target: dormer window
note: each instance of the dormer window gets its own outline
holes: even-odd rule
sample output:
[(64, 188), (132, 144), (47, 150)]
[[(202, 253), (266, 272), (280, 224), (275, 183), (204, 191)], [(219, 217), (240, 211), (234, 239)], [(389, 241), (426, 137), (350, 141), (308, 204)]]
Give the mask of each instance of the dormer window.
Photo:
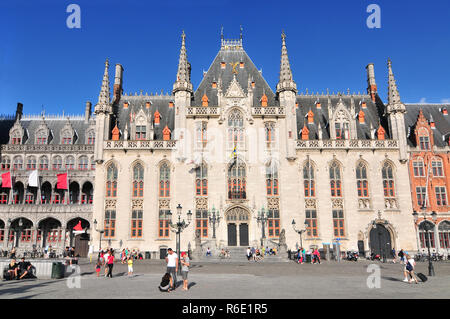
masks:
[(424, 128), (423, 128), (419, 130), (419, 146), (421, 150), (430, 150), (430, 140), (428, 132), (428, 130)]
[(62, 132), (61, 140), (61, 144), (68, 145), (68, 144), (72, 144), (73, 137), (70, 131), (68, 130), (66, 130)]
[(92, 130), (87, 133), (87, 144), (89, 145), (91, 145), (95, 144), (95, 132)]
[(11, 144), (16, 145), (17, 145), (21, 144), (22, 140), (22, 137), (20, 132), (18, 131), (20, 130), (15, 130), (11, 135)]
[(212, 82), (212, 88), (217, 88), (217, 82)]
[(346, 139), (346, 136), (348, 136), (348, 123), (343, 122), (345, 123), (336, 122), (335, 125), (336, 135), (336, 139)]
[(36, 136), (36, 144), (40, 145), (47, 144), (47, 135), (45, 131), (43, 130), (42, 130), (38, 132)]
[(137, 125), (136, 128), (136, 132), (135, 139), (138, 140), (145, 140), (146, 138), (146, 126), (144, 125)]
[(244, 68), (244, 62), (240, 62), (240, 68)]

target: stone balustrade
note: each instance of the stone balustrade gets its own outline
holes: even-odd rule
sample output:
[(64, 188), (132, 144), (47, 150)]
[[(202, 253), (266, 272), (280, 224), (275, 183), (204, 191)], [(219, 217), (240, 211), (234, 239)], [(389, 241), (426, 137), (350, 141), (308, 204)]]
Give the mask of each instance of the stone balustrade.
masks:
[(137, 141), (104, 141), (104, 150), (131, 149), (142, 149), (155, 150), (159, 149), (164, 150), (172, 150), (176, 148), (176, 141), (172, 140), (167, 141), (159, 140), (141, 140)]
[(296, 150), (311, 149), (395, 149), (395, 150), (399, 149), (398, 140), (297, 140)]
[(209, 117), (214, 116), (220, 116), (219, 107), (215, 107), (207, 106), (209, 107), (198, 106), (194, 106), (192, 107), (188, 107), (186, 111), (186, 115), (189, 117), (200, 117), (205, 116)]

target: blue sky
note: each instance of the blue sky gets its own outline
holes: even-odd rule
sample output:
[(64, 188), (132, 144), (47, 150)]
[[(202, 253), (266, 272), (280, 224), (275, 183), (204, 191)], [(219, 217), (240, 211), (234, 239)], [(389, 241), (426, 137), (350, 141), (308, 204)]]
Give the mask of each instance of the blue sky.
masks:
[[(124, 91), (129, 92), (169, 92), (176, 77), (181, 31), (186, 30), (188, 57), (192, 65), (192, 79), (195, 88), (199, 85), (203, 71), (208, 69), (220, 47), (220, 29), (223, 24), (225, 38), (238, 38), (241, 23), (244, 30), (244, 47), (271, 87), (275, 88), (278, 78), (280, 58), (280, 34), (282, 29), (286, 31), (288, 49), (292, 70), (300, 92), (340, 91), (363, 92), (367, 88), (365, 66), (370, 62), (374, 63), (379, 93), (385, 101), (387, 90), (387, 57), (391, 58), (403, 102), (414, 103), (421, 101), (450, 103), (450, 0), (421, 1), (409, 0), (287, 1), (211, 1), (197, 0), (173, 1), (113, 0), (106, 1), (65, 0), (1, 1), (0, 8), (0, 27), (2, 38), (0, 45), (0, 113), (13, 113), (17, 102), (23, 102), (25, 113), (40, 113), (43, 105), (47, 113), (83, 113), (85, 101), (89, 100), (96, 104), (106, 58), (110, 59), (110, 81), (113, 81), (115, 62), (124, 65)], [(366, 26), (367, 6), (376, 2), (381, 8), (381, 29), (370, 29)], [(66, 8), (71, 2), (81, 6), (81, 29), (68, 29)]]

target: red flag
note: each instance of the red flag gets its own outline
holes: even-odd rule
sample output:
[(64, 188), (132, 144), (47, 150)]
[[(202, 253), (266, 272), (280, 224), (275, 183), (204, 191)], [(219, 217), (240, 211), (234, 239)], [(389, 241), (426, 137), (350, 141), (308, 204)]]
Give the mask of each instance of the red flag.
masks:
[(1, 187), (6, 188), (10, 188), (12, 187), (11, 174), (12, 173), (8, 172), (1, 175), (2, 177), (2, 183)]
[(73, 228), (75, 231), (82, 231), (83, 229), (81, 225), (81, 219), (78, 224)]
[(68, 174), (66, 173), (62, 173), (64, 174), (57, 174), (57, 189), (68, 189)]

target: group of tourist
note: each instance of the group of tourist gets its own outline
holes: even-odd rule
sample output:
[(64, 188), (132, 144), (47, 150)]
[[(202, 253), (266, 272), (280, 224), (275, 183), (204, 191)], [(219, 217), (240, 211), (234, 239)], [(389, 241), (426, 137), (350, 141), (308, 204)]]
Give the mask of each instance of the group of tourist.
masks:
[(301, 247), (297, 250), (296, 256), (296, 260), (298, 264), (304, 264), (306, 260), (310, 260), (312, 264), (320, 264), (320, 253), (317, 248), (313, 249), (312, 251), (308, 249), (309, 250), (305, 250), (305, 248)]
[(21, 262), (17, 263), (15, 258), (13, 258), (7, 268), (4, 279), (9, 280), (17, 280), (29, 278), (35, 278), (35, 277), (32, 272), (32, 265), (30, 262), (26, 261), (24, 257), (22, 257)]
[(277, 249), (275, 248), (270, 248), (270, 250), (268, 246), (265, 247), (264, 246), (260, 247), (262, 248), (248, 247), (246, 252), (246, 256), (249, 261), (252, 260), (256, 262), (260, 261), (260, 260), (264, 259), (265, 256), (270, 255), (276, 255), (277, 253)]
[(181, 258), (179, 261), (178, 255), (169, 247), (168, 253), (165, 259), (167, 264), (167, 268), (165, 273), (159, 286), (159, 290), (163, 292), (169, 292), (175, 290), (177, 285), (177, 279), (176, 275), (178, 267), (180, 261), (181, 267), (181, 273), (183, 281), (183, 286), (182, 290), (187, 291), (188, 289), (188, 278), (187, 280), (190, 264), (190, 260), (186, 252), (181, 252)]
[(99, 277), (100, 276), (101, 268), (104, 267), (104, 276), (107, 277), (112, 278), (112, 271), (114, 264), (115, 257), (114, 254), (114, 250), (111, 248), (105, 252), (102, 250), (99, 252), (98, 259), (96, 266), (97, 277)]

